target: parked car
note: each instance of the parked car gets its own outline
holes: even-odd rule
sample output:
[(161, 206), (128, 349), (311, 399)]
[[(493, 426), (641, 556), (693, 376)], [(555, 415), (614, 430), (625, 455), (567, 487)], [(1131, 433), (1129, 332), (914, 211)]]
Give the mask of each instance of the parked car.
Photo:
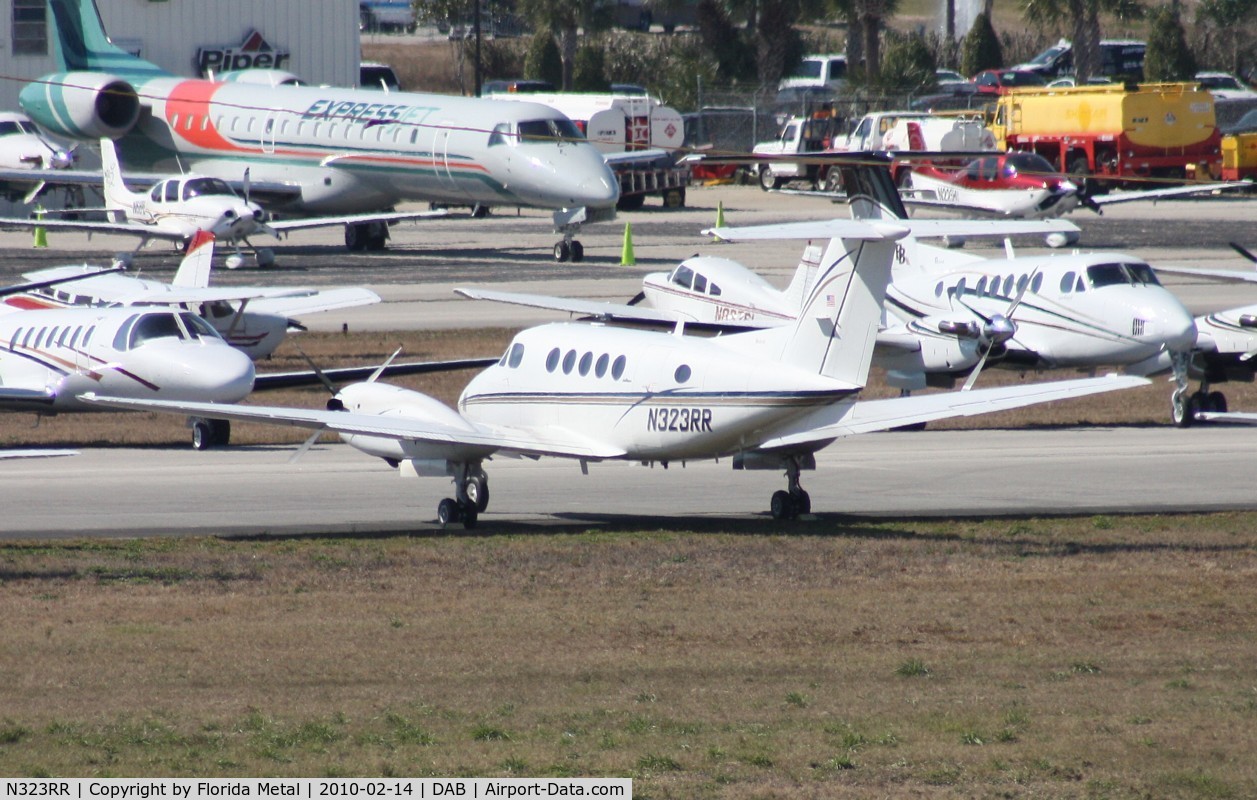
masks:
[(390, 65), (372, 62), (361, 62), (360, 69), (359, 88), (366, 89), (382, 90), (386, 92), (399, 92), (401, 88), (397, 77)]
[[(1141, 80), (1143, 76), (1143, 66), (1146, 44), (1138, 40), (1115, 39), (1111, 40), (1101, 40), (1099, 44), (1099, 64), (1094, 74), (1109, 77), (1121, 77), (1133, 80)], [(1012, 70), (1036, 72), (1048, 80), (1071, 75), (1075, 72), (1071, 41), (1061, 38), (1058, 43), (1048, 48), (1027, 62), (1012, 66)]]
[(1219, 129), (1223, 135), (1228, 135), (1244, 133), (1257, 133), (1257, 107), (1248, 111), (1236, 121), (1232, 123), (1219, 125)]
[(1197, 73), (1194, 78), (1202, 87), (1210, 92), (1216, 100), (1237, 100), (1242, 99), (1257, 100), (1257, 92), (1250, 88), (1235, 75), (1223, 72), (1202, 71)]
[(936, 79), (936, 83), (940, 86), (959, 84), (968, 82), (964, 76), (954, 70), (944, 69), (935, 69)]
[(978, 92), (984, 94), (1003, 94), (1008, 88), (1028, 86), (1046, 86), (1046, 80), (1037, 73), (1023, 70), (986, 70), (977, 74), (973, 80)]

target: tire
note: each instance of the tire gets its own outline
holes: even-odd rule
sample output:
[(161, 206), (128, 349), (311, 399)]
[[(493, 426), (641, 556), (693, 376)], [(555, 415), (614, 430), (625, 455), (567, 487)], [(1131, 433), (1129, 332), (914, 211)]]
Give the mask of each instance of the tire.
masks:
[(1171, 418), (1174, 425), (1180, 428), (1186, 428), (1191, 426), (1193, 420), (1189, 408), (1190, 402), (1188, 396), (1184, 393), (1176, 393), (1172, 396), (1171, 409)]
[(213, 445), (214, 441), (214, 434), (209, 420), (199, 419), (192, 422), (192, 446), (195, 450), (202, 451), (210, 449)]
[(789, 519), (795, 516), (794, 504), (793, 499), (789, 493), (783, 490), (778, 490), (772, 494), (770, 505), (770, 511), (773, 518), (778, 520)]
[(571, 244), (570, 249), (571, 262), (579, 262), (583, 261), (584, 254), (583, 245), (578, 241), (574, 240)]
[(437, 513), (437, 521), (443, 526), (460, 521), (460, 510), (456, 501), (450, 498), (444, 498), (439, 502)]
[(665, 208), (672, 209), (681, 208), (685, 206), (686, 196), (686, 192), (684, 188), (675, 188), (666, 191), (663, 195), (663, 204)]
[(554, 261), (561, 263), (569, 261), (571, 250), (567, 242), (559, 242), (554, 245), (553, 251)]
[(345, 226), (345, 244), (347, 249), (352, 252), (360, 252), (366, 249), (367, 245), (367, 237), (364, 225), (358, 224), (350, 224)]
[(231, 426), (229, 420), (209, 420), (211, 435), (211, 445), (218, 447), (225, 447), (230, 443)]
[(468, 501), (477, 512), (483, 512), (487, 509), (489, 501), (489, 490), (487, 478), (481, 474), (467, 479), (464, 485), (464, 492)]
[(1219, 391), (1208, 392), (1206, 404), (1208, 411), (1219, 413), (1226, 413), (1228, 409), (1227, 401), (1225, 395)]
[(641, 209), (644, 205), (646, 197), (645, 193), (638, 193), (636, 194), (622, 195), (617, 202), (617, 210), (632, 211)]
[(460, 509), (461, 519), (464, 528), (469, 530), (476, 527), (478, 520), (478, 512), (474, 506), (470, 506)]
[(806, 515), (811, 513), (811, 506), (810, 495), (804, 490), (800, 489), (797, 493), (792, 495), (791, 499), (794, 506), (796, 515)]
[(770, 169), (767, 165), (761, 165), (759, 169), (759, 183), (762, 190), (767, 191), (779, 188), (784, 182), (780, 179), (774, 177)]

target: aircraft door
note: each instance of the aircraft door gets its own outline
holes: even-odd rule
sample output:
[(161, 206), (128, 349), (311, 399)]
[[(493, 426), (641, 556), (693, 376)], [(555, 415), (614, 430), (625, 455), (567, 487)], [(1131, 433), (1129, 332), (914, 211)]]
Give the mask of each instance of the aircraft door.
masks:
[(439, 190), (452, 193), (458, 190), (457, 182), (450, 168), (449, 152), (450, 138), (450, 130), (448, 124), (444, 122), (434, 127), (432, 152)]
[(269, 112), (263, 123), (263, 127), (261, 139), (261, 145), (263, 153), (272, 154), (275, 150), (275, 133), (278, 126), (274, 112)]

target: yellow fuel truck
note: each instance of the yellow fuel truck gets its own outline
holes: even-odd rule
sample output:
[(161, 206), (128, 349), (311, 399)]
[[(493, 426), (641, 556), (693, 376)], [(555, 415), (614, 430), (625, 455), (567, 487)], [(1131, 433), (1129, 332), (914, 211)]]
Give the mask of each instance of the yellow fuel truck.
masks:
[(999, 98), (991, 129), (1000, 149), (1036, 152), (1067, 173), (1078, 176), (1099, 175), (1101, 184), (1151, 178), (1177, 179), (1218, 175), (1221, 170), (1221, 139), (1216, 122), (1213, 96), (1194, 83), (1152, 83), (1135, 85), (1104, 85), (1079, 87), (1011, 89)]

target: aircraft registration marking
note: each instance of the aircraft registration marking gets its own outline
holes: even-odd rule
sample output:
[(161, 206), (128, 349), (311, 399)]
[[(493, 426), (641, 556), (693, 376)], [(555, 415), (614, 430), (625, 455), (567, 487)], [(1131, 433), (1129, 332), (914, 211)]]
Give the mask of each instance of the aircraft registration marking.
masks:
[(648, 431), (688, 432), (712, 431), (712, 409), (708, 408), (694, 407), (696, 408), (670, 408), (648, 409), (646, 427)]

